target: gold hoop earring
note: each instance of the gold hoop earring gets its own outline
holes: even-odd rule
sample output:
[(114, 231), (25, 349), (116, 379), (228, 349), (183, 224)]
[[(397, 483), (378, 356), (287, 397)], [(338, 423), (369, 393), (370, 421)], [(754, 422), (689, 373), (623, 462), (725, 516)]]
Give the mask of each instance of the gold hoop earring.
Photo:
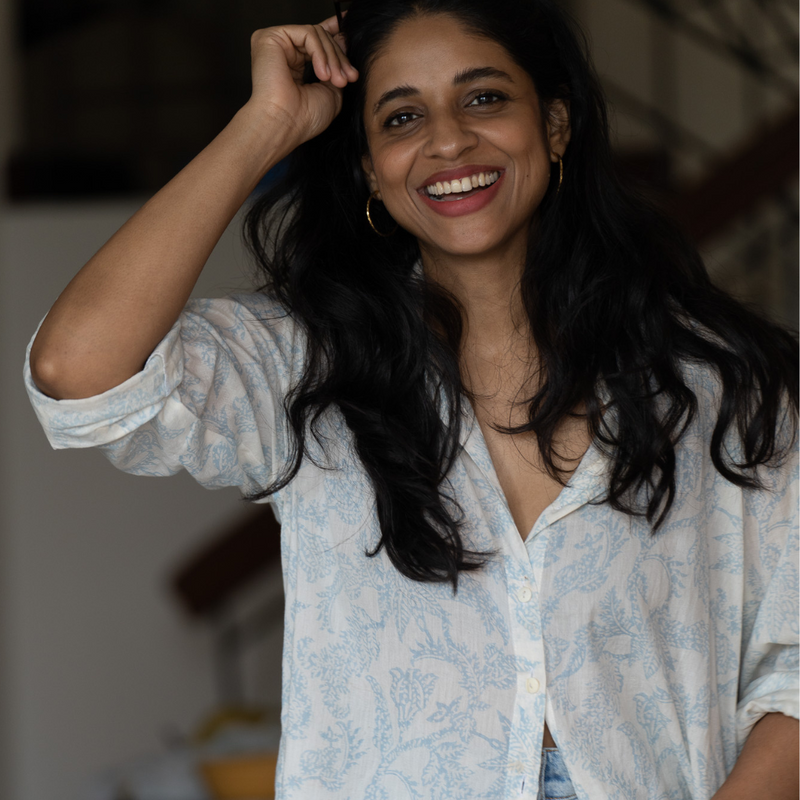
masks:
[(395, 223), (395, 228), (388, 233), (381, 233), (376, 227), (371, 217), (370, 208), (370, 204), (373, 199), (377, 199), (379, 192), (375, 190), (369, 197), (366, 204), (366, 215), (370, 226), (376, 234), (385, 238), (393, 235), (396, 231), (398, 226)]
[(563, 176), (563, 161), (561, 157), (562, 156), (558, 156), (559, 162), (559, 178), (558, 183), (557, 190), (556, 194), (558, 195), (562, 184)]

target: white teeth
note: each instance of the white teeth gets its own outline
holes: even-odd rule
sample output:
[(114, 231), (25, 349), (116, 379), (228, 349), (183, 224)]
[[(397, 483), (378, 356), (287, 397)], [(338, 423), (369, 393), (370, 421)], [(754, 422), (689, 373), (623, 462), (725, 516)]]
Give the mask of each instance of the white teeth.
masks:
[(500, 174), (499, 170), (490, 172), (481, 172), (474, 175), (449, 181), (439, 181), (426, 187), (427, 194), (431, 196), (438, 196), (447, 195), (453, 193), (461, 193), (468, 192), (475, 188), (489, 186), (498, 180)]

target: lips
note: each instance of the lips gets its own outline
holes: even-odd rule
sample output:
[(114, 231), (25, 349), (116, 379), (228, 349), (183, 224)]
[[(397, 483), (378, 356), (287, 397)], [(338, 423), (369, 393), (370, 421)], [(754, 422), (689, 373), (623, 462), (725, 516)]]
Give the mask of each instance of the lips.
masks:
[[(475, 213), (485, 207), (496, 197), (504, 178), (505, 172), (497, 167), (468, 166), (437, 173), (429, 177), (424, 185), (417, 190), (423, 203), (441, 216), (454, 217)], [(447, 181), (454, 183), (463, 182), (458, 191), (452, 191), (448, 194), (431, 193), (428, 187), (440, 185), (445, 186)], [(492, 176), (487, 185), (467, 189), (465, 179), (469, 180), (471, 186), (472, 175)]]
[(438, 172), (431, 175), (415, 190), (423, 194), (428, 186), (434, 185), (438, 182), (444, 183), (456, 180), (460, 180), (484, 173), (498, 172), (502, 175), (504, 171), (502, 167), (495, 165), (471, 164)]
[(500, 171), (492, 171), (490, 172), (480, 172), (463, 178), (450, 181), (438, 181), (434, 184), (426, 186), (425, 192), (430, 196), (440, 200), (459, 199), (449, 195), (459, 195), (490, 186), (500, 178)]

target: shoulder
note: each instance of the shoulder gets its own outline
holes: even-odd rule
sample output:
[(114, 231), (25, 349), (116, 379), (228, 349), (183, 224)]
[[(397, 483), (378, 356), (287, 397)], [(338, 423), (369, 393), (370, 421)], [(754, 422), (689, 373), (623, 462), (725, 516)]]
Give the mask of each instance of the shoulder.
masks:
[[(797, 481), (797, 461), (798, 451), (797, 410), (786, 392), (783, 397), (773, 398), (772, 408), (761, 406), (762, 398), (756, 394), (749, 398), (739, 410), (734, 405), (743, 401), (729, 389), (727, 397), (717, 369), (708, 364), (697, 361), (681, 363), (682, 376), (686, 386), (694, 395), (696, 402), (694, 418), (686, 433), (684, 444), (694, 451), (701, 450), (703, 459), (710, 461), (715, 434), (721, 436), (717, 444), (721, 458), (739, 473), (754, 480), (757, 485), (777, 491)], [(748, 455), (745, 441), (747, 437), (756, 438)], [(728, 424), (720, 426), (720, 419), (727, 417)], [(756, 463), (755, 467), (738, 466)], [(743, 423), (747, 427), (743, 434)]]
[(293, 379), (302, 371), (305, 351), (304, 337), (294, 318), (274, 296), (258, 292), (211, 299), (192, 299), (186, 306), (176, 326), (182, 346), (182, 357), (187, 367), (194, 372), (213, 370), (222, 375), (221, 365), (227, 363), (255, 374), (265, 374), (273, 383), (277, 378), (280, 384)]
[(694, 417), (690, 426), (689, 430), (693, 432), (708, 445), (718, 419), (723, 399), (723, 385), (718, 372), (712, 365), (703, 362), (684, 360), (679, 365), (680, 377), (695, 399)]
[(199, 317), (214, 323), (224, 325), (232, 323), (257, 321), (268, 323), (276, 323), (289, 327), (293, 325), (293, 319), (285, 307), (272, 295), (260, 292), (238, 294), (220, 298), (191, 299), (186, 306), (183, 315)]
[(199, 337), (209, 335), (232, 342), (263, 344), (268, 342), (292, 346), (301, 335), (300, 329), (291, 313), (272, 295), (258, 292), (211, 299), (193, 299), (188, 302), (181, 316), (180, 322), (184, 336), (195, 334)]
[(793, 404), (785, 387), (768, 398), (763, 396), (754, 384), (749, 392), (734, 381), (729, 381), (728, 392), (730, 396), (725, 398), (725, 388), (718, 369), (712, 365), (698, 360), (692, 361), (684, 360), (680, 365), (681, 374), (686, 386), (694, 394), (697, 404), (697, 413), (700, 420), (713, 428), (725, 404), (730, 405), (735, 418), (737, 412), (745, 408), (748, 418), (760, 410), (765, 400), (769, 399), (776, 413), (773, 420), (776, 442), (785, 449), (794, 438), (797, 409)]

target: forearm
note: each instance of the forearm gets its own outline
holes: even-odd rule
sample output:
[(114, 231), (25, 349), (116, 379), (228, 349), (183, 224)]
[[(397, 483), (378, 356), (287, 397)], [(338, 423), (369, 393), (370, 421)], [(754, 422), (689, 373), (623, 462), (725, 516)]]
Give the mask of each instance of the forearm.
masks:
[(75, 277), (55, 303), (39, 333), (32, 349), (31, 364), (34, 380), (44, 392), (60, 399), (95, 395), (121, 383), (141, 369), (143, 363), (174, 322), (186, 302), (205, 263), (222, 233), (265, 171), (291, 150), (281, 122), (260, 119), (257, 111), (245, 106), (218, 137), (164, 188), (145, 204), (98, 252)]
[(779, 713), (770, 713), (761, 718), (753, 728), (731, 773), (711, 800), (752, 800), (759, 797), (768, 797), (772, 800), (797, 800), (799, 788), (798, 773), (798, 749), (800, 742), (798, 720)]

